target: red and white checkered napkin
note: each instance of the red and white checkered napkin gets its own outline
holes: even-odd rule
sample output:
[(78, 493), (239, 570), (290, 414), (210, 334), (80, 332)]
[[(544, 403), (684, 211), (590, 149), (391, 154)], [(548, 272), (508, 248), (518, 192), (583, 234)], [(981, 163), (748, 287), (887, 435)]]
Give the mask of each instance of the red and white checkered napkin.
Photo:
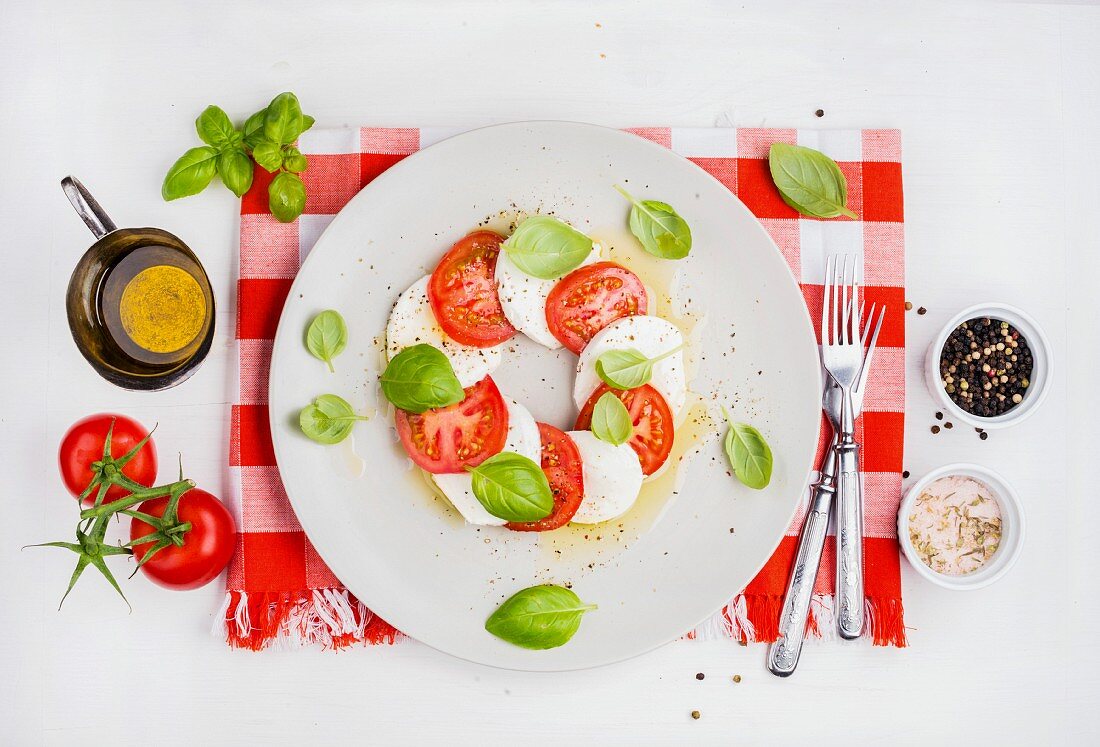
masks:
[[(688, 157), (736, 194), (760, 220), (780, 249), (800, 283), (813, 319), (819, 320), (825, 259), (831, 253), (863, 254), (867, 300), (888, 307), (856, 436), (863, 445), (867, 633), (878, 645), (905, 645), (895, 517), (901, 494), (904, 393), (904, 256), (900, 134), (894, 130), (692, 129), (645, 128), (631, 131)], [(308, 195), (305, 213), (293, 224), (280, 224), (267, 213), (268, 173), (258, 168), (254, 185), (242, 202), (238, 298), (239, 394), (232, 416), (230, 460), (240, 491), (236, 503), (241, 536), (228, 573), (224, 611), (216, 623), (231, 645), (259, 649), (276, 640), (337, 648), (359, 642), (392, 642), (399, 634), (352, 596), (325, 565), (299, 526), (280, 482), (268, 428), (267, 381), (272, 344), (280, 311), (300, 263), (334, 215), (365, 185), (400, 159), (456, 131), (420, 129), (365, 128), (306, 132), (299, 145), (310, 161), (304, 177)], [(797, 143), (819, 149), (837, 161), (849, 184), (849, 206), (861, 219), (804, 219), (782, 201), (769, 176), (766, 155), (773, 142)], [(777, 635), (778, 616), (802, 518), (799, 514), (766, 567), (718, 616), (690, 635), (722, 635), (746, 641), (772, 641)], [(835, 544), (828, 538), (810, 617), (810, 631), (825, 635), (831, 631)], [(823, 421), (819, 462), (829, 430)]]

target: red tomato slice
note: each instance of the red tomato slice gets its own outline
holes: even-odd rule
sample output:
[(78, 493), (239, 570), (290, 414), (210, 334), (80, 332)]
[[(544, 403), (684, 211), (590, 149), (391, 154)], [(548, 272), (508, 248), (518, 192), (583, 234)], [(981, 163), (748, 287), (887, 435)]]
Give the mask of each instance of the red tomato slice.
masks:
[(664, 398), (658, 391), (648, 384), (631, 390), (613, 390), (604, 383), (588, 399), (577, 420), (576, 430), (590, 429), (592, 412), (596, 402), (606, 391), (613, 391), (623, 403), (630, 414), (634, 431), (629, 443), (638, 455), (645, 475), (651, 475), (663, 465), (671, 451), (674, 438), (674, 421), (670, 410)]
[(583, 485), (582, 464), (579, 451), (571, 438), (564, 432), (550, 425), (538, 422), (541, 444), (541, 466), (548, 479), (554, 499), (554, 508), (550, 515), (536, 522), (523, 523), (511, 522), (504, 526), (516, 531), (546, 531), (556, 529), (568, 523), (577, 511), (583, 497)]
[(475, 347), (488, 347), (502, 343), (517, 333), (504, 315), (495, 284), (495, 268), (503, 237), (495, 232), (482, 230), (471, 233), (459, 240), (444, 256), (432, 274), (428, 287), (428, 297), (436, 319), (446, 334), (458, 342)]
[(546, 318), (551, 333), (570, 351), (578, 353), (596, 333), (618, 318), (647, 313), (648, 297), (641, 280), (629, 270), (613, 262), (598, 262), (577, 269), (559, 281), (549, 293), (546, 305)]
[(395, 417), (399, 437), (408, 455), (419, 466), (432, 474), (463, 473), (465, 466), (476, 466), (489, 457), (502, 451), (507, 437), (508, 417), (505, 403), (497, 387), (489, 376), (465, 390), (465, 400), (454, 405), (430, 410), (418, 415), (397, 409)]
[[(228, 509), (213, 495), (201, 489), (192, 489), (183, 494), (178, 505), (178, 518), (180, 522), (189, 522), (193, 526), (184, 535), (183, 546), (169, 545), (156, 552), (140, 569), (157, 584), (173, 589), (183, 590), (201, 587), (219, 575), (229, 562), (236, 542), (235, 522)], [(143, 502), (138, 508), (139, 512), (162, 518), (169, 498), (165, 496)], [(130, 530), (131, 541), (156, 531), (153, 527), (137, 518), (132, 518)], [(133, 546), (134, 556), (139, 562), (156, 543), (150, 542)]]

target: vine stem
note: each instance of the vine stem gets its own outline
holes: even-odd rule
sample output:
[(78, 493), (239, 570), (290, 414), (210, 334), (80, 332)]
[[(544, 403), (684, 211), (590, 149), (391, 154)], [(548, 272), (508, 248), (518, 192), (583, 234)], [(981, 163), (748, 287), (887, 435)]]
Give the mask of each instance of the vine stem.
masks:
[(92, 518), (97, 518), (117, 512), (151, 499), (168, 495), (179, 495), (195, 487), (194, 480), (186, 479), (165, 485), (152, 487), (133, 492), (128, 496), (100, 506), (83, 510), (80, 515), (81, 519)]

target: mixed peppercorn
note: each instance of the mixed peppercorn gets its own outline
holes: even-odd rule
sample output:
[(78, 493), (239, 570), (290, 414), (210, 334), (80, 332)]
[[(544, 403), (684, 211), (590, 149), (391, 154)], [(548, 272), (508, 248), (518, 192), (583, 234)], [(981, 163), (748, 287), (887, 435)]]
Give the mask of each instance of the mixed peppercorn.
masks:
[(1030, 382), (1033, 366), (1032, 354), (1023, 336), (1007, 322), (986, 317), (969, 320), (959, 325), (949, 336), (941, 353), (940, 364), (941, 380), (947, 394), (963, 410), (980, 417), (993, 417), (1003, 414), (1022, 402)]

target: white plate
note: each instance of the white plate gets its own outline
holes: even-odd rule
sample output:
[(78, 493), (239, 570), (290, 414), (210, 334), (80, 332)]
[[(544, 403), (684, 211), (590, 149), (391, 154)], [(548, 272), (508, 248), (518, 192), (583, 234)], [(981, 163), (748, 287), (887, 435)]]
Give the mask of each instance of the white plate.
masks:
[[(814, 336), (802, 295), (781, 254), (756, 219), (725, 187), (688, 161), (637, 136), (591, 125), (539, 121), (489, 127), (453, 137), (400, 161), (352, 199), (320, 237), (293, 284), (274, 341), (270, 385), (271, 425), (279, 470), (298, 519), (322, 557), (354, 594), (385, 620), (430, 646), (473, 662), (525, 670), (567, 670), (620, 661), (674, 640), (718, 610), (756, 574), (776, 547), (806, 488), (818, 435), (820, 376)], [(601, 239), (625, 247), (628, 204), (611, 188), (613, 183), (673, 205), (692, 225), (692, 255), (680, 263), (682, 298), (707, 316), (700, 340), (702, 359), (692, 388), (703, 395), (712, 419), (698, 453), (681, 472), (681, 490), (667, 501), (641, 500), (623, 523), (541, 534), (465, 526), (443, 500), (433, 497), (402, 453), (377, 385), (381, 339), (390, 308), (399, 292), (432, 268), (451, 243), (488, 217), (513, 208), (552, 210)], [(500, 641), (482, 629), (486, 617), (511, 593), (536, 583), (569, 583), (583, 600), (597, 604), (568, 645), (547, 651), (529, 651)], [(495, 378), (502, 391), (525, 403), (537, 418), (568, 429), (576, 413), (570, 399), (575, 356), (517, 340)], [(722, 447), (719, 402), (766, 434), (776, 458), (772, 482), (764, 491), (750, 491), (730, 476)], [(359, 410), (378, 409), (372, 420), (357, 424), (351, 442), (328, 448), (307, 440), (297, 427), (297, 413), (313, 396), (329, 392), (344, 396)], [(332, 375), (303, 346), (304, 329), (314, 314), (328, 307), (342, 312), (351, 338)], [(352, 450), (365, 457), (365, 471), (358, 475)]]

